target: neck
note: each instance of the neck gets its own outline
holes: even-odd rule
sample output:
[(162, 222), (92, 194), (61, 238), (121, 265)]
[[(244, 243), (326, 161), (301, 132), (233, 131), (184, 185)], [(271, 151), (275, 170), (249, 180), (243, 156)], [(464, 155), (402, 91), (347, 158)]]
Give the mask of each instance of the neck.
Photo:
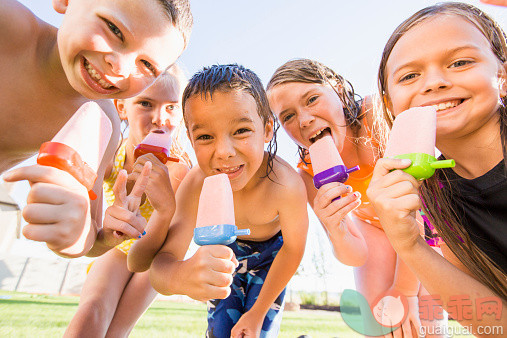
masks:
[(436, 146), (447, 159), (454, 159), (457, 164), (453, 170), (460, 176), (467, 179), (472, 179), (483, 175), (499, 163), (503, 158), (503, 150), (501, 140), (498, 115), (495, 115), (495, 118), (491, 118), (484, 126), (472, 133), (456, 138), (441, 139), (437, 142)]
[(124, 169), (128, 171), (126, 172), (129, 173), (132, 171), (133, 166), (135, 162), (134, 155), (134, 150), (136, 145), (132, 142), (131, 138), (127, 138), (126, 142), (125, 140), (126, 145), (125, 154), (125, 158)]

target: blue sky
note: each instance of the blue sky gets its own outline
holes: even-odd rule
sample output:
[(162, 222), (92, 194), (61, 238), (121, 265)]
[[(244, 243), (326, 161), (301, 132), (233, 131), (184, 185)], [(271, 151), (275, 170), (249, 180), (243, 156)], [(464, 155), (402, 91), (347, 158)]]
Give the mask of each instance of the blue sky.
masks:
[[(392, 0), (388, 1), (370, 0), (345, 1), (341, 0), (258, 0), (254, 1), (238, 0), (190, 0), (195, 23), (189, 45), (180, 60), (189, 77), (204, 66), (219, 63), (239, 63), (255, 71), (265, 85), (275, 69), (289, 59), (300, 57), (311, 58), (322, 62), (344, 76), (354, 85), (356, 92), (363, 96), (374, 92), (378, 64), (383, 47), (389, 36), (398, 24), (418, 10), (437, 2), (425, 0)], [(311, 232), (308, 240), (309, 244), (304, 259), (306, 270), (311, 271), (313, 263), (312, 255), (322, 247), (325, 252), (329, 276), (326, 280), (328, 289), (336, 291), (345, 287), (353, 289), (353, 279), (351, 269), (340, 264), (330, 257), (330, 249), (315, 217), (311, 212)], [(20, 0), (42, 19), (57, 27), (63, 18), (52, 9), (51, 1)], [(281, 129), (279, 136), (279, 155), (292, 164), (296, 162), (296, 148)], [(463, 1), (476, 5), (491, 15), (506, 29), (507, 17), (507, 8), (481, 4), (478, 0)], [(21, 196), (19, 187), (16, 196)]]

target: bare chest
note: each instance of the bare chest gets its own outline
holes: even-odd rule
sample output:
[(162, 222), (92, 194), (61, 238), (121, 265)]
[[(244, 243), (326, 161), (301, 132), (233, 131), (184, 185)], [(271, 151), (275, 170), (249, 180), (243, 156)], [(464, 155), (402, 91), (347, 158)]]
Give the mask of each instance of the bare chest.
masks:
[(249, 228), (252, 234), (243, 239), (262, 241), (260, 240), (266, 240), (274, 236), (278, 232), (280, 231), (280, 225), (277, 208), (276, 207), (276, 201), (271, 200), (271, 198), (264, 196), (264, 198), (252, 198), (244, 199), (240, 202), (235, 200), (235, 207), (236, 225), (240, 228)]

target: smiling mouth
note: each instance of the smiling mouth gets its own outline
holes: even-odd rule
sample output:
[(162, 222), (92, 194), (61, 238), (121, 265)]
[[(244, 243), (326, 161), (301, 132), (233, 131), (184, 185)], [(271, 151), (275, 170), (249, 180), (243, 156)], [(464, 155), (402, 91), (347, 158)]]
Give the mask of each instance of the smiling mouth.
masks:
[(84, 60), (83, 64), (86, 71), (92, 80), (102, 88), (106, 90), (114, 90), (119, 89), (102, 78), (100, 74), (96, 71), (88, 61), (85, 57)]
[(432, 105), (436, 110), (438, 112), (448, 109), (453, 108), (459, 105), (464, 102), (464, 99), (455, 99), (457, 100), (452, 100), (444, 102), (437, 104)]
[(314, 143), (325, 136), (331, 136), (331, 131), (329, 127), (325, 128), (324, 128), (318, 131), (313, 135), (309, 138), (309, 140), (312, 144)]
[(230, 175), (235, 173), (239, 171), (243, 166), (244, 165), (240, 165), (240, 166), (231, 167), (217, 168), (217, 171), (220, 173), (224, 173)]

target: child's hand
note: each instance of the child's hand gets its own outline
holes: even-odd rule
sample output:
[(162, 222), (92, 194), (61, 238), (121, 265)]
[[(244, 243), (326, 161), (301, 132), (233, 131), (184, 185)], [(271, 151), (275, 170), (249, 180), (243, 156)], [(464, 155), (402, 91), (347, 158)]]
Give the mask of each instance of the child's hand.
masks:
[[(400, 327), (392, 332), (384, 336), (387, 338), (417, 338), (420, 331), (421, 323), (419, 316), (419, 311), (418, 296), (412, 296), (410, 297), (406, 297), (408, 304), (408, 309), (403, 309), (406, 313), (406, 317)], [(397, 306), (392, 304), (398, 300), (393, 297), (386, 297), (383, 303), (382, 315), (383, 319), (382, 322), (385, 326), (391, 318), (397, 322), (391, 324), (399, 326), (399, 320), (398, 318), (403, 316), (403, 313), (396, 313)]]
[(421, 203), (418, 190), (420, 183), (412, 176), (400, 170), (393, 169), (404, 169), (410, 165), (410, 160), (405, 160), (384, 158), (377, 161), (367, 193), (370, 200), (379, 218), (385, 232), (396, 251), (410, 248), (417, 242), (420, 237), (420, 233), (418, 224), (416, 220), (416, 215)]
[(158, 160), (156, 156), (150, 153), (148, 153), (138, 158), (135, 163), (132, 171), (128, 177), (128, 181), (137, 181), (145, 163), (149, 161), (153, 164), (152, 169), (150, 174), (150, 178), (145, 191), (150, 203), (154, 209), (161, 213), (172, 210), (175, 203), (174, 193), (172, 187), (167, 166)]
[(23, 235), (30, 240), (46, 242), (48, 248), (59, 254), (70, 257), (77, 257), (86, 254), (94, 243), (96, 233), (91, 219), (89, 199), (87, 189), (71, 175), (65, 171), (48, 166), (36, 165), (14, 169), (4, 175), (4, 180), (10, 182), (28, 180), (31, 187), (27, 197), (27, 204), (23, 210), (23, 216), (27, 223), (23, 229)]
[(184, 294), (196, 300), (203, 301), (207, 301), (211, 299), (225, 299), (231, 292), (230, 286), (233, 280), (232, 275), (238, 265), (238, 263), (233, 252), (229, 247), (222, 245), (207, 245), (200, 247), (192, 257), (187, 260), (182, 262), (178, 273), (181, 276), (178, 278), (181, 282), (178, 293)]
[[(358, 207), (361, 203), (359, 192), (355, 192), (344, 197), (341, 197), (343, 194), (352, 192), (351, 187), (343, 184), (334, 182), (334, 183), (325, 184), (319, 189), (314, 200), (314, 211), (321, 222), (332, 237), (345, 235), (348, 229), (344, 221), (345, 218), (348, 213)], [(341, 198), (335, 199), (340, 196)]]
[(251, 310), (245, 313), (241, 316), (239, 320), (231, 330), (231, 338), (255, 337), (259, 337), (261, 332), (264, 320), (264, 316)]
[(127, 181), (127, 174), (125, 170), (121, 170), (118, 174), (117, 178), (113, 187), (113, 191), (115, 196), (115, 203), (106, 209), (103, 225), (103, 230), (104, 243), (109, 246), (114, 246), (119, 244), (126, 239), (135, 238), (141, 238), (147, 223), (144, 217), (140, 214), (139, 209), (141, 199), (149, 180), (151, 169), (151, 162), (146, 162), (141, 173), (137, 179), (130, 194), (127, 195), (126, 185)]
[(482, 3), (493, 5), (502, 6), (507, 7), (507, 0), (481, 0)]

